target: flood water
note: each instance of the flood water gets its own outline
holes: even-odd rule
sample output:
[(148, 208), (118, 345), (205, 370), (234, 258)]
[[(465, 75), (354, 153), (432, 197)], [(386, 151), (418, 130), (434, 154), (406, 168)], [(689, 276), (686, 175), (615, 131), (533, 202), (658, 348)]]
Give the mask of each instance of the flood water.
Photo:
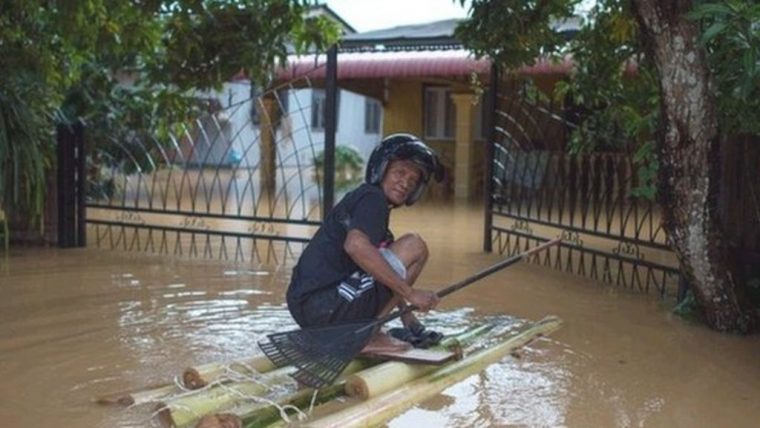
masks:
[[(141, 254), (92, 248), (64, 250), (16, 249), (0, 261), (0, 427), (128, 427), (153, 426), (149, 411), (97, 406), (92, 400), (99, 395), (169, 382), (187, 366), (246, 358), (257, 352), (256, 341), (265, 334), (294, 327), (283, 303), (292, 261), (266, 265)], [(438, 309), (424, 317), (427, 323), (448, 332), (489, 319), (518, 323), (554, 314), (565, 320), (562, 329), (523, 348), (520, 358), (509, 357), (391, 420), (389, 427), (493, 426), (498, 427), (755, 427), (760, 419), (760, 339), (718, 334), (671, 315), (668, 304), (656, 298), (523, 262), (484, 279), (444, 299)], [(472, 206), (448, 204), (401, 209), (393, 214), (392, 228), (397, 236), (412, 229), (422, 233), (432, 254), (418, 287), (438, 288), (463, 278), (497, 261), (501, 256), (482, 252), (482, 212)]]

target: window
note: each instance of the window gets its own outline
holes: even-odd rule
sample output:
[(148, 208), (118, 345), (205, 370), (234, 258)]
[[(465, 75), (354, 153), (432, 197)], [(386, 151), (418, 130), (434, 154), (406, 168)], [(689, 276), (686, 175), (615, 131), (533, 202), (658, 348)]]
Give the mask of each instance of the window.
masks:
[(279, 104), (280, 111), (282, 115), (286, 115), (290, 113), (289, 106), (289, 96), (290, 94), (288, 90), (282, 89), (277, 91), (276, 95), (276, 99)]
[(364, 126), (366, 134), (379, 134), (380, 132), (381, 109), (381, 105), (378, 101), (371, 98), (365, 98), (365, 119)]
[(325, 118), (326, 96), (325, 91), (320, 89), (312, 89), (311, 114), (311, 126), (313, 130), (324, 130), (325, 124)]
[[(260, 115), (261, 113), (259, 109), (261, 108), (261, 93), (257, 86), (251, 85), (248, 90), (251, 100), (251, 112), (250, 110), (251, 123), (254, 125), (259, 125), (261, 120)], [(229, 97), (229, 101), (228, 105), (232, 105), (232, 93), (230, 90)]]
[[(322, 131), (325, 129), (326, 117), (326, 94), (324, 89), (312, 89), (311, 94), (312, 99), (311, 106), (311, 129), (317, 131)], [(340, 90), (337, 91), (336, 98), (336, 132), (339, 121), (340, 101)]]
[(442, 139), (453, 139), (455, 136), (455, 128), (456, 112), (455, 107), (451, 98), (451, 90), (446, 87), (436, 87), (433, 86), (425, 88), (424, 97), (424, 118), (423, 116), (425, 135), (426, 138)]

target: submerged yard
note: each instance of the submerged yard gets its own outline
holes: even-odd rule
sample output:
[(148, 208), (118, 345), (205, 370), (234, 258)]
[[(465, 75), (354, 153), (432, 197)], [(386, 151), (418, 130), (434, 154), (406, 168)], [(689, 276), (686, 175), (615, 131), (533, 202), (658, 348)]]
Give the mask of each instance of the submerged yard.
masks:
[[(283, 302), (293, 259), (267, 265), (103, 250), (92, 246), (85, 249), (15, 249), (0, 261), (0, 423), (4, 426), (107, 427), (152, 427), (151, 408), (134, 407), (127, 410), (98, 406), (92, 402), (96, 396), (168, 382), (185, 367), (209, 362), (238, 360), (258, 352), (256, 341), (265, 334), (294, 327)], [(721, 335), (673, 316), (660, 299), (524, 262), (486, 278), (444, 300), (438, 309), (423, 318), (429, 326), (450, 332), (487, 319), (516, 324), (554, 314), (565, 321), (561, 330), (522, 349), (519, 359), (511, 356), (387, 422), (390, 427), (491, 426), (635, 427), (639, 426), (752, 427), (760, 417), (759, 338)], [(397, 235), (412, 230), (420, 232), (430, 245), (431, 257), (418, 286), (439, 289), (497, 261), (501, 255), (482, 253), (482, 211), (467, 205), (439, 204), (400, 210), (392, 216), (392, 228)]]

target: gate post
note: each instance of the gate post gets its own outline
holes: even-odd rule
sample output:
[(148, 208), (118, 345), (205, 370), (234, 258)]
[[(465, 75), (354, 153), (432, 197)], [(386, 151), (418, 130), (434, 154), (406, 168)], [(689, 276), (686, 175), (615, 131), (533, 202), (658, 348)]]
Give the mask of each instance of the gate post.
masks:
[(322, 218), (325, 219), (328, 213), (334, 204), (335, 192), (334, 184), (335, 168), (335, 148), (337, 116), (337, 62), (338, 48), (336, 44), (328, 49), (327, 56), (325, 90), (325, 138), (323, 175), (324, 173)]
[(83, 126), (81, 122), (73, 124), (58, 124), (57, 129), (57, 174), (58, 182), (57, 186), (58, 220), (58, 246), (62, 248), (81, 247), (86, 246), (85, 168), (84, 137)]
[(257, 108), (260, 119), (259, 125), (260, 133), (260, 168), (259, 172), (262, 189), (270, 199), (274, 200), (276, 187), (276, 144), (275, 139), (276, 127), (280, 116), (279, 106), (275, 100), (268, 98), (262, 98), (258, 104)]
[(500, 70), (497, 62), (492, 62), (490, 73), (490, 84), (486, 107), (488, 136), (486, 140), (484, 170), (484, 200), (485, 206), (484, 233), (483, 250), (486, 252), (492, 252), (492, 237), (493, 185), (493, 176), (494, 147), (496, 134), (495, 130), (496, 120), (496, 112), (498, 105), (498, 95), (500, 76)]

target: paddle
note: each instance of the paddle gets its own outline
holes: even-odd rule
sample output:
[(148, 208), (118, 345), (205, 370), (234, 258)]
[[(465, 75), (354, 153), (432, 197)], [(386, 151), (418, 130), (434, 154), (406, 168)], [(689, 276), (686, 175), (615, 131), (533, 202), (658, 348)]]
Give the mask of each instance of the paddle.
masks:
[[(406, 307), (374, 320), (344, 324), (306, 328), (267, 335), (268, 341), (259, 342), (259, 346), (271, 361), (279, 367), (293, 365), (298, 369), (290, 375), (300, 382), (313, 388), (319, 388), (333, 383), (351, 360), (355, 358), (368, 343), (379, 326), (415, 309), (414, 305)], [(499, 262), (436, 293), (440, 299), (470, 284), (536, 253), (561, 242), (561, 238), (557, 238)]]

